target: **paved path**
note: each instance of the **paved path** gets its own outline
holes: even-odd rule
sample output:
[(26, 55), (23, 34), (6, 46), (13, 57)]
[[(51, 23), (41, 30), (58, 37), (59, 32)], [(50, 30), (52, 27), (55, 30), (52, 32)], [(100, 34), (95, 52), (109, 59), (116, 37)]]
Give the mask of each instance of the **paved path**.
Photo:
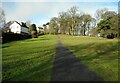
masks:
[(86, 66), (77, 59), (73, 54), (74, 53), (72, 53), (61, 44), (60, 38), (59, 37), (58, 42), (56, 50), (56, 55), (55, 60), (53, 66), (52, 78), (50, 79), (53, 81), (103, 81), (103, 79), (97, 76), (96, 73), (93, 72), (88, 69), (87, 66)]

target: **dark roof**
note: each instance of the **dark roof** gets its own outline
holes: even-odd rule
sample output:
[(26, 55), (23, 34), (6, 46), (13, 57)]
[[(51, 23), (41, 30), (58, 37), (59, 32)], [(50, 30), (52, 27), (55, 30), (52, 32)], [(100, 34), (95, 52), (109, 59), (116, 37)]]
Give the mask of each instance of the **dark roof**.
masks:
[(17, 21), (10, 21), (6, 23), (2, 29), (4, 31), (9, 30), (10, 25), (14, 23), (15, 22), (21, 26), (22, 27), (28, 28), (26, 25), (26, 23), (21, 22), (21, 24)]
[(26, 24), (27, 23), (21, 22), (21, 24), (17, 21), (13, 21), (15, 22), (21, 26), (22, 27), (28, 28)]
[(40, 29), (44, 29), (42, 27), (38, 27)]
[(27, 23), (21, 22), (21, 27), (23, 27), (28, 28), (26, 24)]
[(21, 26), (21, 24), (19, 22), (15, 21), (13, 22), (15, 22)]

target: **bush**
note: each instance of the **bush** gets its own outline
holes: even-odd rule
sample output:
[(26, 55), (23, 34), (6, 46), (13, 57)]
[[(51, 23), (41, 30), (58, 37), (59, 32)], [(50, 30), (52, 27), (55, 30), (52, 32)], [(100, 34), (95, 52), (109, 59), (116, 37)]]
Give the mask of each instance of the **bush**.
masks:
[(25, 34), (21, 34), (9, 33), (2, 33), (2, 43), (5, 43), (13, 41), (22, 40), (31, 38), (31, 35)]
[(108, 39), (113, 39), (114, 37), (114, 35), (112, 34), (110, 34), (108, 35), (107, 36)]
[(32, 37), (33, 38), (37, 38), (38, 36), (37, 35), (37, 31), (31, 31)]

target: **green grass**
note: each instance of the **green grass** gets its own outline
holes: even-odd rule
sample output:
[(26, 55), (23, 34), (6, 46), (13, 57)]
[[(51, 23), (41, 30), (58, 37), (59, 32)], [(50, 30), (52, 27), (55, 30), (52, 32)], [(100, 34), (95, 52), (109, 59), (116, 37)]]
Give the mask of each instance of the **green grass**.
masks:
[(88, 37), (72, 36), (63, 35), (59, 36), (61, 37), (63, 44), (75, 54), (78, 59), (79, 57), (80, 61), (81, 61), (88, 66), (91, 70), (95, 72), (105, 80), (108, 81), (118, 81), (118, 40), (116, 39), (108, 39), (96, 37)]
[[(24, 40), (11, 42), (9, 43), (3, 44), (2, 49), (2, 65), (3, 69), (2, 72), (2, 76), (3, 80), (8, 81), (50, 81), (51, 79), (51, 75), (54, 58), (55, 54), (56, 42), (56, 36), (54, 35), (43, 35), (45, 36), (41, 36), (38, 38)], [(104, 80), (109, 81), (117, 81), (118, 79), (118, 40), (116, 39), (109, 39), (93, 37), (88, 37), (74, 36), (60, 35), (61, 38), (64, 45), (72, 51), (75, 55), (78, 58), (85, 64), (93, 71), (97, 73), (100, 76), (104, 78)]]
[(52, 35), (46, 35), (42, 36), (38, 37), (40, 38), (36, 38), (24, 40), (12, 42), (4, 44), (3, 43), (2, 50), (2, 57), (3, 63), (2, 61), (3, 67), (2, 75), (3, 81), (9, 81), (50, 81), (51, 76), (51, 72), (53, 64), (53, 62), (55, 54), (56, 36)]

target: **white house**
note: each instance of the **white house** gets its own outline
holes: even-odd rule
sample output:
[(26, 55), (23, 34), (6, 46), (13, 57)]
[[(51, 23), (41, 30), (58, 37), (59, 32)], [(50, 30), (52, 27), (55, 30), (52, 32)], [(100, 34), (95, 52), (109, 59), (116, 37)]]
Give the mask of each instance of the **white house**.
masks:
[(9, 31), (14, 33), (23, 34), (21, 33), (30, 34), (29, 30), (25, 23), (22, 22), (21, 24), (16, 21), (14, 21), (9, 27)]

